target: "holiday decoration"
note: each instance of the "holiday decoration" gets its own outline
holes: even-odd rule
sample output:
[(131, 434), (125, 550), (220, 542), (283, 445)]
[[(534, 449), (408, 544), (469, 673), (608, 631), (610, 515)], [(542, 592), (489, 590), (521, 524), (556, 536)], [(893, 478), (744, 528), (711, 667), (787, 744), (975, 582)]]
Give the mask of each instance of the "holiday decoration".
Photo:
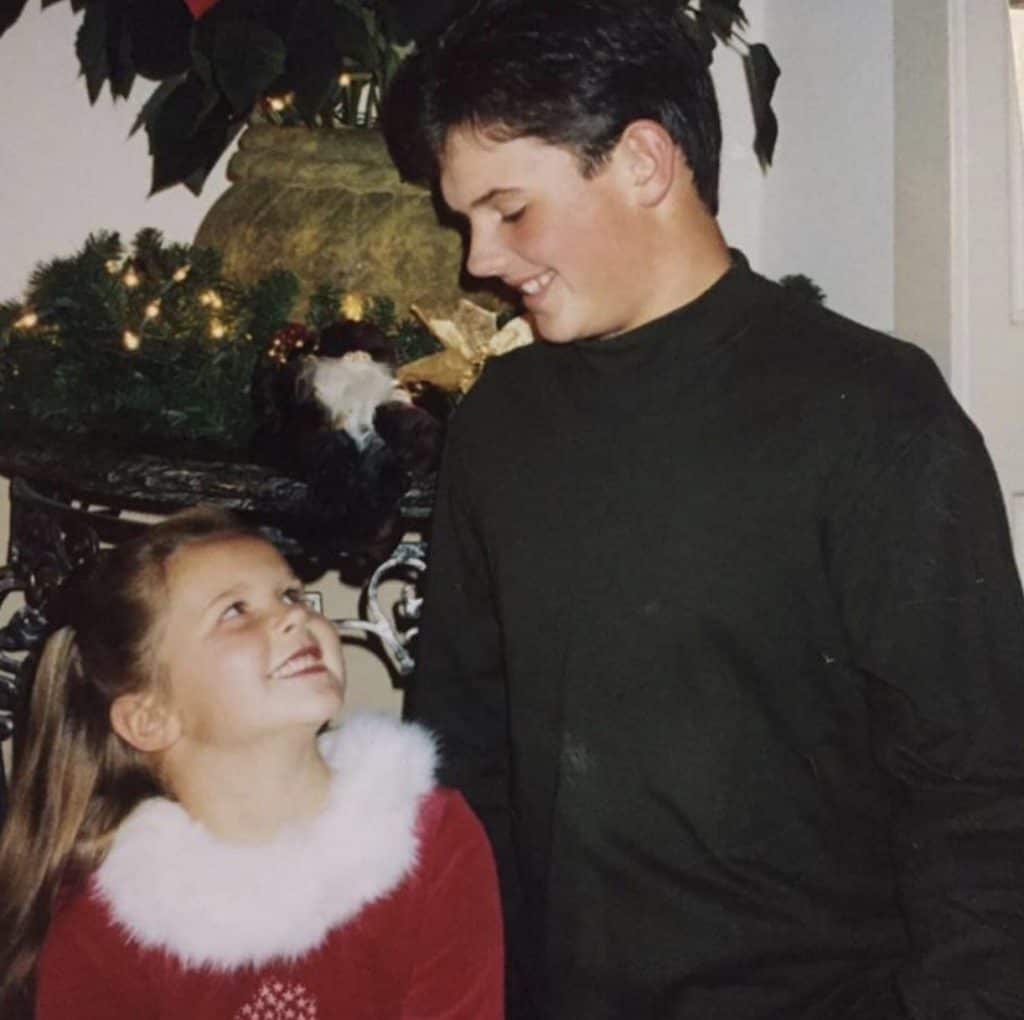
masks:
[[(307, 483), (310, 495), (302, 527), (306, 537), (321, 549), (340, 539), (349, 553), (354, 546), (372, 556), (393, 546), (399, 535), (399, 502), (410, 484), (421, 483), (435, 471), (441, 448), (444, 411), (435, 401), (433, 414), (426, 399), (421, 405), (395, 377), (397, 354), (392, 340), (372, 322), (344, 318), (314, 332), (294, 322), (277, 331), (264, 358), (258, 363), (252, 389), (258, 422), (252, 445), (259, 455)], [(349, 301), (348, 310), (356, 311), (356, 303)]]
[(430, 318), (418, 309), (412, 309), (442, 346), (443, 350), (408, 363), (398, 369), (398, 379), (404, 383), (430, 384), (448, 392), (464, 393), (474, 384), (487, 358), (502, 354), (533, 341), (532, 330), (524, 317), (513, 318), (499, 327), (499, 315), (463, 298), (451, 318)]
[[(286, 270), (274, 270), (248, 286), (221, 275), (219, 254), (209, 248), (165, 243), (159, 231), (146, 228), (126, 248), (116, 233), (102, 232), (90, 236), (79, 253), (35, 268), (24, 301), (0, 304), (0, 417), (8, 427), (17, 423), (35, 431), (89, 434), (125, 448), (157, 450), (161, 445), (191, 444), (247, 454), (257, 422), (250, 397), (250, 383), (261, 357), (275, 335), (291, 319), (299, 282)], [(437, 348), (426, 329), (413, 319), (399, 319), (391, 302), (385, 298), (361, 297), (366, 316), (391, 337), (398, 359), (410, 360)], [(308, 328), (313, 331), (338, 318), (345, 293), (326, 282), (317, 288), (309, 301)]]

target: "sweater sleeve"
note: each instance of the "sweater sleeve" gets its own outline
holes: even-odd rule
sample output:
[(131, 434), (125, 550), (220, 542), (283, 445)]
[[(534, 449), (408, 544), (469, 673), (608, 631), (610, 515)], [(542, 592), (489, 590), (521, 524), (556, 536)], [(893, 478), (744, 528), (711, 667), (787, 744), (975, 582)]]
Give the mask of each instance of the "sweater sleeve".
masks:
[(484, 831), (458, 792), (442, 790), (430, 797), (421, 820), (420, 886), (422, 897), (414, 943), (411, 983), (401, 1011), (401, 1020), (501, 1020), (504, 1016), (504, 978), (501, 915), (493, 857)]
[(509, 744), (504, 663), (499, 617), (480, 521), (472, 499), (469, 473), (463, 465), (457, 427), (464, 409), (460, 407), (445, 454), (434, 511), (422, 633), (417, 655), (417, 669), (406, 700), (406, 715), (426, 725), (441, 738), (441, 782), (461, 791), (486, 829), (497, 863), (510, 957), (509, 992), (513, 1002), (523, 993), (524, 982), (513, 959), (513, 948), (525, 940), (523, 900), (512, 834), (513, 822), (510, 794)]
[(36, 969), (35, 1020), (119, 1020), (126, 1017), (142, 1020), (155, 1015), (157, 1002), (152, 990), (147, 991), (145, 980), (138, 967), (133, 966), (128, 945), (111, 921), (101, 903), (86, 889), (67, 899), (58, 909), (48, 931)]
[(940, 1016), (968, 1020), (1024, 1016), (1024, 606), (998, 482), (979, 433), (948, 397), (946, 409), (902, 441), (860, 495), (839, 512), (839, 537), (835, 549), (836, 583), (856, 667), (864, 678), (876, 757), (895, 781), (900, 798), (893, 823), (892, 847), (912, 949), (897, 981), (907, 1015), (917, 1020)]

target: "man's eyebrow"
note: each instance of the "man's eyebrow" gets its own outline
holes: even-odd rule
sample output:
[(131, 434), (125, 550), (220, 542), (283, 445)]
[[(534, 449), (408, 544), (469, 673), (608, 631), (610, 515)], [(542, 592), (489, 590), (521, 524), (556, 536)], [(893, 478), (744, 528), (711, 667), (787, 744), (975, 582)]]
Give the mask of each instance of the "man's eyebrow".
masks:
[(511, 187), (501, 187), (497, 188), (493, 188), (483, 195), (472, 202), (469, 208), (474, 209), (489, 203), (494, 199), (500, 196), (521, 191), (521, 188)]

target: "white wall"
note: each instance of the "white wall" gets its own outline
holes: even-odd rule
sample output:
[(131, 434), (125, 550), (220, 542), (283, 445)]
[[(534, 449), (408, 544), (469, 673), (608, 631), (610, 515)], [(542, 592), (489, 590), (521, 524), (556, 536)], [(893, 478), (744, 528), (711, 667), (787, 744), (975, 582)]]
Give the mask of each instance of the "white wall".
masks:
[(894, 226), (894, 139), (893, 32), (894, 0), (859, 0), (855, 3), (790, 0), (747, 0), (744, 6), (751, 22), (745, 38), (768, 43), (781, 69), (774, 105), (781, 130), (772, 168), (762, 176), (750, 147), (753, 131), (741, 66), (731, 53), (719, 53), (714, 71), (723, 106), (724, 146), (721, 221), (730, 242), (745, 250), (755, 268), (773, 279), (788, 273), (806, 273), (826, 292), (828, 307), (876, 328), (892, 331), (894, 320), (893, 246)]

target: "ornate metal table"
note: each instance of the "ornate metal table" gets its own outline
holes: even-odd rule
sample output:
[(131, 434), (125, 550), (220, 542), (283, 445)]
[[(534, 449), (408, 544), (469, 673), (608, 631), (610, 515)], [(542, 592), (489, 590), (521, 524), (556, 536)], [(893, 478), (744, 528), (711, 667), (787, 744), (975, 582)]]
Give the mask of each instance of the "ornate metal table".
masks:
[[(328, 548), (312, 546), (302, 535), (308, 492), (305, 484), (262, 465), (238, 461), (123, 452), (78, 437), (40, 439), (24, 435), (0, 435), (0, 475), (10, 478), (10, 539), (6, 566), (0, 567), (0, 609), (15, 592), (23, 595), (23, 603), (0, 629), (0, 742), (13, 736), (15, 715), (26, 688), (36, 651), (48, 628), (47, 603), (73, 570), (88, 563), (104, 545), (118, 543), (148, 525), (139, 515), (164, 515), (201, 502), (233, 510), (267, 534), (306, 580), (345, 567), (346, 551), (335, 542)], [(413, 670), (413, 650), (420, 605), (417, 583), (425, 568), (424, 529), (430, 517), (433, 494), (429, 486), (408, 489), (399, 507), (401, 523), (420, 537), (399, 540), (364, 571), (358, 618), (332, 620), (341, 633), (359, 635), (381, 656), (397, 688)], [(392, 578), (402, 581), (400, 595), (388, 611), (381, 604), (381, 585)], [(0, 758), (0, 821), (5, 813), (6, 783)]]

